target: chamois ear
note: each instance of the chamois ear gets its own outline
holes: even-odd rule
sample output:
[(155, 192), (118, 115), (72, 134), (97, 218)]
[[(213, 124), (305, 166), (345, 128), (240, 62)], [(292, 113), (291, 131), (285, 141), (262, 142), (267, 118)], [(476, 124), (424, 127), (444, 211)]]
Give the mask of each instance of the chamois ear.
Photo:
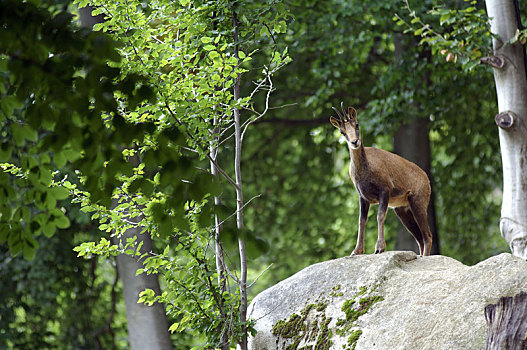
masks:
[(340, 129), (341, 125), (340, 121), (335, 118), (336, 117), (331, 116), (330, 119), (331, 124), (335, 127)]
[(356, 120), (357, 116), (357, 114), (356, 110), (352, 107), (350, 107), (352, 106), (348, 107), (348, 114), (350, 118), (350, 119), (355, 120)]

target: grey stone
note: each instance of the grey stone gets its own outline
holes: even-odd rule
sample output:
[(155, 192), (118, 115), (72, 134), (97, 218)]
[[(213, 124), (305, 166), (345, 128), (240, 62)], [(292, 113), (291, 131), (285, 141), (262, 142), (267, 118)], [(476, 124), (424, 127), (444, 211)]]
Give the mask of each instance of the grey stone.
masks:
[[(487, 334), (484, 312), (485, 305), (497, 303), (500, 297), (513, 296), (521, 292), (527, 292), (527, 262), (510, 254), (502, 254), (492, 257), (473, 266), (467, 266), (451, 258), (440, 256), (421, 257), (412, 252), (392, 252), (373, 255), (351, 256), (312, 265), (257, 295), (249, 306), (249, 318), (256, 320), (257, 335), (249, 340), (249, 348), (253, 350), (283, 349), (296, 342), (295, 346), (322, 349), (351, 349), (354, 345), (356, 350), (385, 349), (454, 350), (463, 349), (485, 349)], [(368, 307), (355, 321), (346, 323), (346, 315), (341, 309), (346, 301), (353, 300), (354, 311), (361, 310), (359, 299), (376, 296), (383, 298), (374, 303), (365, 303)], [(302, 321), (300, 327), (285, 336), (275, 336), (272, 330), (280, 319), (284, 325), (296, 313)], [(355, 342), (348, 339), (349, 335), (358, 330), (362, 331)], [(329, 321), (329, 332), (323, 332), (322, 321)], [(278, 323), (275, 333), (285, 328)]]

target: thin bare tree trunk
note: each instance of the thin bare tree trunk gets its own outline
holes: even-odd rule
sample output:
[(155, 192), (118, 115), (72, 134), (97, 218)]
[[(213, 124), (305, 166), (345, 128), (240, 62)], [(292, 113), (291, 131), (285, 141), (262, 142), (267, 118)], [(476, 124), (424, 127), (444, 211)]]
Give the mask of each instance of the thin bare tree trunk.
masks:
[(525, 71), (523, 46), (518, 42), (512, 45), (507, 42), (513, 38), (518, 27), (514, 0), (486, 0), (487, 13), (491, 19), (491, 31), (499, 37), (493, 40), (494, 56), (503, 62), (503, 68), (498, 65), (494, 68), (494, 75), (498, 100), (499, 113), (495, 120), (499, 127), (499, 136), (503, 170), (503, 196), (500, 223), (500, 230), (502, 235), (507, 241), (513, 254), (527, 260), (527, 97), (527, 82)]
[[(242, 148), (241, 129), (240, 112), (238, 108), (234, 108), (235, 142), (235, 168), (236, 194), (237, 205), (236, 208), (236, 219), (239, 236), (238, 240), (240, 259), (240, 277), (239, 281), (240, 301), (240, 321), (243, 325), (247, 320), (247, 309), (248, 305), (247, 294), (247, 262), (245, 242), (242, 236), (244, 227), (243, 214), (243, 208), (244, 204), (243, 199), (241, 163)], [(235, 45), (234, 55), (239, 62), (239, 33), (239, 24), (236, 11), (236, 1), (233, 6), (233, 24), (234, 30), (233, 37)], [(239, 345), (241, 350), (247, 350), (247, 328), (243, 326), (243, 334)], [(234, 88), (234, 100), (238, 101), (240, 97), (240, 75), (238, 75)]]
[[(222, 223), (215, 209), (214, 216), (214, 231), (215, 253), (216, 271), (218, 276), (217, 279), (221, 295), (227, 292), (227, 274), (223, 246), (221, 241)], [(212, 132), (213, 138), (210, 142), (210, 146), (209, 150), (210, 158), (211, 174), (217, 178), (219, 173), (217, 166), (218, 159), (217, 158), (219, 149), (220, 129), (218, 117), (214, 114)], [(230, 327), (226, 318), (220, 327), (220, 350), (229, 350), (230, 341), (229, 336)], [(212, 16), (213, 22), (213, 29), (217, 31), (217, 13), (213, 12)], [(221, 200), (219, 196), (214, 196), (214, 205), (216, 209), (221, 204)], [(216, 86), (215, 91), (221, 90), (221, 86)], [(223, 304), (223, 298), (220, 298), (219, 302)]]
[[(221, 236), (222, 226), (217, 213), (215, 213), (214, 218), (215, 226), (214, 224), (215, 247), (216, 269), (219, 288), (222, 294), (227, 291), (225, 277), (226, 279), (225, 263), (223, 251), (223, 247), (221, 243)], [(218, 147), (216, 143), (217, 139), (215, 136), (213, 141), (210, 142), (210, 158), (211, 174), (216, 177), (218, 174), (217, 166), (213, 163), (217, 161)], [(220, 348), (223, 350), (229, 350), (229, 342), (227, 328), (220, 329)], [(213, 122), (214, 126), (213, 135), (217, 135), (218, 131), (216, 125), (217, 121), (215, 117)], [(220, 198), (215, 195), (214, 200), (215, 207), (220, 204)]]
[[(222, 248), (221, 249), (220, 235), (222, 227), (217, 213), (214, 213), (214, 224), (215, 244), (216, 264), (216, 268), (218, 275), (218, 283), (222, 288), (223, 293), (224, 270)], [(215, 162), (217, 162), (218, 149), (216, 136), (218, 132), (216, 125), (217, 122), (216, 117), (214, 117), (212, 134), (214, 135), (213, 139), (210, 143), (209, 149), (210, 159), (211, 174), (217, 178), (218, 172)], [(220, 204), (220, 199), (218, 196), (214, 196), (214, 205), (217, 206)]]

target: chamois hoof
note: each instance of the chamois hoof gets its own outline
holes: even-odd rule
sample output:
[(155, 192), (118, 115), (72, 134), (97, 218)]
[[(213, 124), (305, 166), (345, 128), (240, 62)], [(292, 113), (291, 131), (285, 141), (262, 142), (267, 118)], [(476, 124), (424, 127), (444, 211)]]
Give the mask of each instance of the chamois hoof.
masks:
[(384, 240), (380, 239), (376, 242), (375, 249), (374, 253), (376, 254), (379, 254), (385, 251), (386, 245)]
[(359, 255), (363, 254), (364, 250), (363, 249), (359, 249), (355, 248), (350, 255), (350, 256)]

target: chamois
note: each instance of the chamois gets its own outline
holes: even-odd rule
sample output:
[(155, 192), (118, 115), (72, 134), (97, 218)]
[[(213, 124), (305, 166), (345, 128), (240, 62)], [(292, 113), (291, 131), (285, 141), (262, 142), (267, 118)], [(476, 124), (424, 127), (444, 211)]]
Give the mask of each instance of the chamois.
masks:
[(343, 103), (341, 103), (342, 114), (333, 107), (339, 118), (331, 117), (330, 121), (332, 125), (339, 129), (346, 139), (351, 159), (349, 174), (356, 188), (359, 195), (360, 212), (357, 244), (351, 255), (356, 255), (364, 253), (364, 233), (369, 209), (371, 204), (379, 204), (377, 217), (378, 227), (378, 238), (375, 248), (375, 254), (385, 251), (384, 222), (388, 206), (393, 209), (403, 224), (413, 236), (419, 245), (420, 254), (425, 256), (430, 255), (432, 243), (432, 237), (427, 220), (427, 209), (431, 192), (430, 182), (426, 173), (415, 164), (393, 153), (372, 147), (364, 147), (360, 133), (356, 110), (352, 107), (348, 107), (348, 114), (344, 109)]

